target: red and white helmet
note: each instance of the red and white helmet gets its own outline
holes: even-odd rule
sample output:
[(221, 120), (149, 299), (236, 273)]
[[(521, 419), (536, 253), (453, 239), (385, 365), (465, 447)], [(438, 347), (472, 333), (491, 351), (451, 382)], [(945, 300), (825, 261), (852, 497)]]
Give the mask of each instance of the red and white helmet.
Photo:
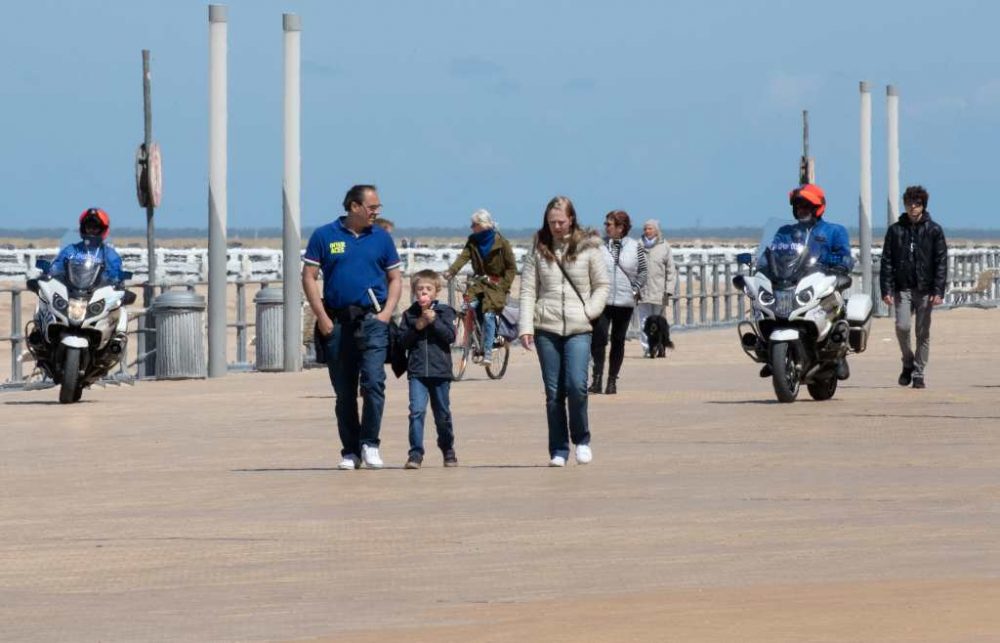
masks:
[(824, 191), (818, 185), (810, 184), (803, 184), (789, 193), (789, 202), (794, 207), (797, 201), (804, 201), (812, 205), (815, 209), (815, 215), (817, 218), (822, 217), (826, 207), (826, 200)]
[(97, 208), (89, 208), (82, 213), (79, 218), (79, 229), (81, 236), (85, 236), (85, 229), (87, 225), (93, 223), (99, 226), (102, 229), (100, 235), (102, 240), (106, 239), (109, 233), (110, 227), (110, 217), (103, 209)]

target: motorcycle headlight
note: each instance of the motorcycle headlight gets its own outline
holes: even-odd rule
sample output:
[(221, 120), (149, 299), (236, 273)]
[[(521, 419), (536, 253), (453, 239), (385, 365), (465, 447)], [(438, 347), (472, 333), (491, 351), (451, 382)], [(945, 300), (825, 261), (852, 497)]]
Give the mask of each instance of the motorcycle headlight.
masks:
[(58, 294), (54, 294), (53, 299), (53, 307), (57, 310), (61, 312), (65, 312), (68, 306), (68, 301)]
[(796, 294), (796, 300), (799, 305), (805, 305), (809, 303), (813, 299), (814, 291), (811, 286)]
[(80, 299), (71, 299), (68, 303), (68, 310), (67, 315), (70, 320), (76, 322), (80, 322), (85, 318), (87, 309), (87, 301)]
[(765, 306), (770, 306), (775, 303), (775, 299), (774, 294), (766, 290), (761, 289), (758, 294), (757, 298), (759, 303)]
[(89, 304), (87, 308), (87, 312), (88, 316), (96, 316), (103, 312), (105, 308), (105, 300), (98, 300)]

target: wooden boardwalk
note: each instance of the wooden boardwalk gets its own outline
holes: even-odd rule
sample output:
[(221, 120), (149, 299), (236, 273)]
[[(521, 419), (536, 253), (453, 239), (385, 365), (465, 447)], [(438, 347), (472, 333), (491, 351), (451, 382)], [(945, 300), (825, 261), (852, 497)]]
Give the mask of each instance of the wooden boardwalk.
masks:
[(536, 357), (516, 350), (506, 379), (488, 382), (480, 371), (452, 388), (460, 468), (443, 469), (428, 429), (426, 466), (420, 471), (403, 471), (406, 449), (406, 381), (392, 379), (382, 431), (386, 471), (336, 472), (338, 449), (327, 373), (231, 375), (218, 380), (149, 383), (86, 392), (82, 405), (59, 406), (55, 390), (0, 394), (0, 641), (285, 640), (490, 640), (796, 641), (811, 640), (932, 641), (998, 640), (1000, 634), (1000, 349), (995, 338), (1000, 312), (964, 309), (935, 314), (927, 390), (897, 388), (898, 356), (890, 321), (877, 319), (867, 354), (852, 358), (852, 377), (831, 402), (776, 404), (769, 384), (740, 352), (733, 329), (676, 334), (678, 350), (665, 360), (642, 360), (631, 342), (617, 397), (591, 397), (594, 463), (548, 469), (542, 393)]

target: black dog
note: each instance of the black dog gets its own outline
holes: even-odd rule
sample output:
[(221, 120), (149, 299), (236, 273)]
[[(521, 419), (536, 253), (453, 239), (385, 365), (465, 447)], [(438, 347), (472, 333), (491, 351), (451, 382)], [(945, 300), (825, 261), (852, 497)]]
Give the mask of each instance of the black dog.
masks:
[(666, 348), (674, 349), (674, 345), (670, 338), (670, 332), (669, 325), (665, 317), (658, 315), (651, 315), (645, 321), (643, 330), (648, 339), (649, 347), (648, 355), (650, 358), (661, 357), (665, 357)]

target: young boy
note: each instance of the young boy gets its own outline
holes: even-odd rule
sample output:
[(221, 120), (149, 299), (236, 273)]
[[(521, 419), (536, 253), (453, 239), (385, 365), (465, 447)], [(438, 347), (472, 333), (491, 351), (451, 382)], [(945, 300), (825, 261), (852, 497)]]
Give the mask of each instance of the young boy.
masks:
[(445, 467), (456, 467), (458, 463), (454, 448), (454, 437), (449, 395), (452, 378), (451, 344), (455, 341), (455, 309), (436, 300), (442, 280), (439, 274), (432, 270), (421, 270), (411, 277), (411, 289), (416, 300), (402, 315), (400, 326), (402, 345), (408, 352), (409, 410), (409, 455), (405, 469), (420, 469), (424, 456), (423, 437), (427, 403), (430, 400), (438, 436), (437, 443), (443, 454)]

